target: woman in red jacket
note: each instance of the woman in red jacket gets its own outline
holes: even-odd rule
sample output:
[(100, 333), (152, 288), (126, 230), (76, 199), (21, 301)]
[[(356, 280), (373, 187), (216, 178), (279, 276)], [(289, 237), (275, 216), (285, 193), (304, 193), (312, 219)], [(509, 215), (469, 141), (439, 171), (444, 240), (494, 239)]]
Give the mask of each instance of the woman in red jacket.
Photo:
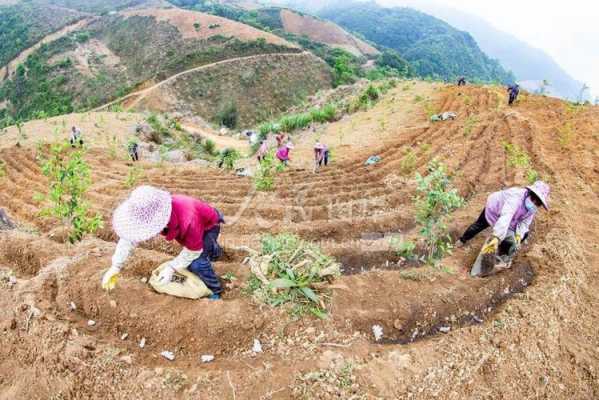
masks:
[(180, 254), (163, 268), (160, 274), (160, 281), (166, 283), (170, 282), (175, 272), (187, 268), (201, 279), (212, 292), (211, 299), (220, 299), (222, 287), (210, 263), (222, 255), (222, 251), (217, 241), (220, 233), (220, 224), (224, 222), (223, 215), (210, 205), (190, 197), (179, 195), (174, 195), (150, 186), (141, 186), (133, 191), (128, 199), (117, 208), (113, 216), (113, 227), (119, 238), (110, 269), (103, 275), (102, 287), (107, 290), (113, 289), (116, 285), (117, 278), (125, 262), (136, 245), (160, 234), (168, 241), (176, 240), (183, 248)]

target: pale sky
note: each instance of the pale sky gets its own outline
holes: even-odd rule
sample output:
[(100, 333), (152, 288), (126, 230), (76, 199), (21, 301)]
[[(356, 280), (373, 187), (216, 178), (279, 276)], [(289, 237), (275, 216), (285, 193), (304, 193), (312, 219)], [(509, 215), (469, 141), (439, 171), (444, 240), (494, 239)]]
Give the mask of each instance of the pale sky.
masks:
[[(483, 17), (497, 28), (510, 33), (533, 46), (544, 50), (550, 55), (568, 72), (576, 79), (586, 83), (592, 87), (593, 97), (599, 96), (599, 1), (594, 0), (476, 0), (435, 0), (436, 2)], [(401, 0), (378, 0), (383, 5), (401, 4)]]

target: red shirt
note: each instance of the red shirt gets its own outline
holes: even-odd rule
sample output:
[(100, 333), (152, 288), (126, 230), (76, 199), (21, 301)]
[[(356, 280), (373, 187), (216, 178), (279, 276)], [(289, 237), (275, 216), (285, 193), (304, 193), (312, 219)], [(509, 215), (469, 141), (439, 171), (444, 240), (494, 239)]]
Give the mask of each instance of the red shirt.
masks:
[(192, 251), (198, 251), (203, 250), (203, 240), (204, 232), (216, 226), (219, 222), (219, 216), (215, 209), (209, 205), (205, 203), (190, 197), (181, 195), (172, 195), (172, 210), (170, 220), (167, 226), (167, 233), (162, 233), (168, 241), (176, 240), (179, 244)]

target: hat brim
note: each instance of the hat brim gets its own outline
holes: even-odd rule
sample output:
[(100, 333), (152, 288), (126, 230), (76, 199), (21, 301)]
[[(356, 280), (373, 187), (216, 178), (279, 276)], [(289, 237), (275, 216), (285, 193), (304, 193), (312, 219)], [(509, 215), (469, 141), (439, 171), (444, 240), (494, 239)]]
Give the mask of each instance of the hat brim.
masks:
[(148, 223), (142, 224), (132, 219), (128, 209), (128, 201), (123, 202), (114, 212), (112, 221), (114, 232), (121, 238), (136, 243), (144, 242), (158, 235), (167, 225), (170, 219), (172, 208), (172, 201), (169, 193), (160, 191), (160, 205), (159, 209)]
[(530, 186), (528, 186), (527, 189), (534, 193), (537, 198), (539, 198), (542, 203), (544, 208), (547, 210), (549, 210), (549, 206), (545, 197), (545, 196), (540, 194), (534, 187)]

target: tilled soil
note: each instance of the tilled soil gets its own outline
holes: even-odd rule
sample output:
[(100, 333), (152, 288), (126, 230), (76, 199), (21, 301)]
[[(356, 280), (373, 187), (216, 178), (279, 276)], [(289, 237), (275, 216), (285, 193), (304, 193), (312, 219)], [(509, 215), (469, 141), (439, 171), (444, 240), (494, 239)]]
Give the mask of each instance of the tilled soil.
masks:
[[(18, 231), (0, 232), (0, 268), (13, 270), (18, 282), (0, 284), (0, 398), (281, 398), (556, 398), (597, 398), (599, 345), (593, 328), (598, 320), (596, 289), (598, 211), (597, 206), (598, 108), (571, 109), (558, 100), (526, 95), (515, 108), (506, 108), (498, 88), (445, 88), (435, 95), (433, 105), (440, 111), (457, 111), (458, 120), (429, 125), (421, 109), (413, 113), (418, 129), (389, 126), (394, 132), (318, 173), (297, 168), (278, 176), (275, 193), (254, 193), (251, 180), (206, 168), (143, 164), (144, 176), (140, 181), (207, 200), (225, 213), (227, 222), (222, 235), (226, 256), (214, 266), (219, 274), (232, 273), (238, 278), (226, 291), (222, 302), (183, 300), (155, 294), (144, 281), (154, 268), (180, 250), (161, 240), (150, 241), (137, 250), (113, 293), (104, 293), (99, 286), (101, 274), (109, 265), (116, 238), (109, 225), (77, 246), (66, 244), (52, 222), (36, 216), (42, 206), (32, 198), (47, 187), (33, 149), (12, 147), (0, 151), (7, 170), (0, 193), (0, 204), (19, 225)], [(396, 257), (386, 241), (391, 234), (417, 236), (412, 202), (416, 190), (411, 174), (402, 174), (402, 162), (409, 148), (416, 156), (415, 169), (422, 173), (432, 157), (441, 159), (455, 172), (455, 183), (469, 203), (455, 214), (451, 229), (454, 237), (478, 216), (490, 191), (525, 182), (524, 172), (511, 165), (502, 145), (506, 142), (519, 144), (530, 156), (534, 167), (552, 186), (552, 209), (536, 220), (531, 239), (508, 271), (485, 279), (472, 279), (467, 274), (484, 237), (444, 259), (438, 268), (421, 267)], [(285, 310), (256, 305), (240, 288), (249, 275), (241, 246), (256, 247), (262, 233), (293, 232), (320, 244), (345, 265), (344, 275), (333, 283), (328, 320), (307, 317), (296, 322)], [(109, 221), (112, 210), (130, 192), (124, 183), (128, 166), (96, 147), (89, 152), (94, 182), (89, 196), (93, 207)], [(577, 135), (567, 141), (559, 135), (567, 120)], [(362, 165), (370, 154), (379, 154), (383, 161), (372, 167)], [(203, 365), (198, 358), (205, 353), (215, 355), (215, 362)], [(382, 327), (383, 338), (376, 343), (372, 332), (375, 325)], [(265, 352), (256, 354), (251, 351), (255, 338), (261, 342)], [(172, 363), (159, 355), (164, 349), (176, 353)], [(476, 119), (473, 129), (466, 129), (466, 121)]]

